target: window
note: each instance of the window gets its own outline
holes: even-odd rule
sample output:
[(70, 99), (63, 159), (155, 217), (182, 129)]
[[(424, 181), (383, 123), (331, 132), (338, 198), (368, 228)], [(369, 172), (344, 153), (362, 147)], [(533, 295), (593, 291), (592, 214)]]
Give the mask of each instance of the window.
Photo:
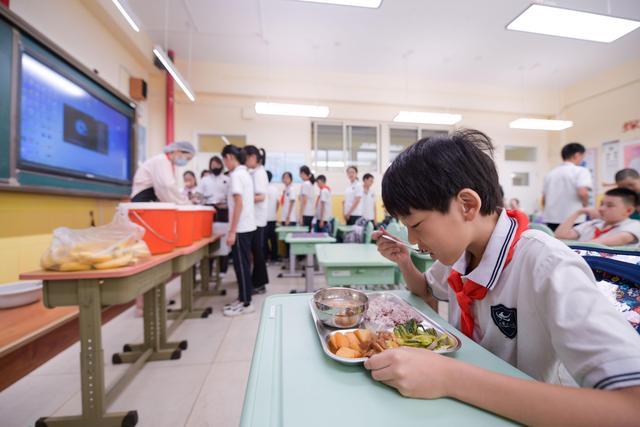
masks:
[(537, 157), (537, 151), (536, 147), (516, 146), (505, 146), (505, 160), (510, 161), (518, 161), (535, 162)]
[(315, 131), (313, 144), (315, 148), (314, 153), (314, 165), (317, 170), (322, 171), (331, 171), (344, 170), (346, 165), (345, 160), (343, 130), (343, 125), (323, 124), (314, 124)]
[(353, 165), (363, 172), (377, 172), (378, 144), (378, 128), (369, 126), (347, 126), (347, 141), (348, 165)]
[(403, 151), (411, 145), (418, 141), (419, 137), (418, 138), (419, 133), (418, 129), (394, 128), (390, 128), (389, 160), (391, 162)]
[(511, 179), (513, 187), (514, 186), (529, 186), (529, 173), (527, 172), (516, 172), (511, 174)]

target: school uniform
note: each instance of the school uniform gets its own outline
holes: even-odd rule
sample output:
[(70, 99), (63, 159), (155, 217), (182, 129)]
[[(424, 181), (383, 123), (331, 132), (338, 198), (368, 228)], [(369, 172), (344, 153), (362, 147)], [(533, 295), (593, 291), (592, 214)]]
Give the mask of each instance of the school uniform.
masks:
[[(490, 238), (482, 259), (476, 268), (468, 273), (466, 253), (450, 268), (437, 261), (425, 274), (433, 294), (436, 298), (449, 301), (449, 321), (458, 328), (466, 329), (466, 334), (489, 351), (536, 379), (549, 383), (571, 384), (602, 389), (612, 389), (640, 385), (640, 337), (635, 331), (597, 289), (593, 274), (584, 260), (559, 240), (537, 230), (527, 230), (526, 216), (521, 215), (518, 222), (502, 210), (497, 224)], [(464, 282), (464, 290), (460, 291), (455, 277)], [(466, 310), (468, 299), (464, 294), (471, 295), (471, 308)]]
[[(544, 205), (543, 217), (546, 224), (555, 231), (558, 225), (562, 223), (574, 212), (582, 208), (582, 203), (577, 194), (578, 187), (584, 187), (593, 188), (591, 175), (588, 169), (584, 167), (576, 165), (570, 162), (564, 162), (563, 164), (553, 169), (550, 173), (545, 176), (543, 190), (545, 206)], [(580, 223), (586, 220), (582, 214), (575, 222)]]
[(348, 185), (345, 190), (344, 199), (344, 214), (348, 213), (355, 202), (356, 197), (361, 199), (347, 220), (347, 225), (352, 225), (362, 216), (363, 208), (362, 198), (363, 196), (363, 187), (360, 181), (356, 179)]
[(640, 222), (629, 218), (628, 218), (612, 226), (605, 227), (605, 222), (601, 219), (596, 219), (585, 222), (574, 227), (573, 230), (577, 232), (578, 236), (577, 240), (582, 242), (592, 240), (602, 236), (610, 237), (625, 232), (631, 234), (636, 240), (629, 244), (638, 244), (640, 241)]
[[(332, 217), (332, 210), (331, 191), (329, 187), (325, 186), (320, 190), (315, 202), (316, 216), (316, 225), (315, 232), (324, 232), (331, 233), (330, 221)], [(324, 220), (324, 226), (320, 228), (320, 222)]]
[(189, 200), (187, 198), (178, 187), (175, 175), (175, 168), (165, 153), (154, 156), (144, 162), (137, 170), (133, 178), (132, 189), (130, 197), (132, 202), (160, 202), (182, 204), (188, 204)]
[(290, 186), (285, 187), (282, 193), (281, 198), (281, 221), (284, 226), (287, 219), (286, 216), (289, 209), (289, 206), (293, 205), (291, 212), (288, 217), (289, 225), (296, 225), (296, 209), (295, 205), (296, 199), (295, 191), (292, 185), (288, 185)]
[(227, 196), (229, 191), (230, 177), (222, 173), (217, 176), (213, 174), (203, 177), (197, 187), (196, 192), (202, 195), (202, 203), (209, 206), (213, 206), (216, 210), (213, 226), (213, 233), (222, 236), (219, 242), (218, 249), (214, 252), (213, 256), (220, 257), (220, 272), (227, 273), (229, 257), (228, 256), (231, 250), (226, 243), (226, 238), (229, 227), (229, 211), (227, 203)]
[(268, 187), (267, 222), (265, 233), (266, 235), (265, 256), (272, 261), (278, 260), (278, 244), (277, 233), (275, 232), (277, 223), (277, 213), (279, 197), (279, 191), (276, 185), (270, 183)]
[(361, 201), (362, 205), (362, 217), (369, 221), (375, 222), (376, 199), (375, 192), (371, 187), (369, 190), (363, 190), (363, 196)]
[(254, 199), (253, 180), (245, 165), (238, 165), (230, 174), (230, 183), (227, 201), (229, 209), (230, 218), (233, 218), (235, 207), (234, 195), (241, 195), (242, 201), (242, 209), (238, 221), (236, 231), (236, 241), (232, 248), (232, 254), (239, 290), (239, 300), (246, 305), (251, 304), (251, 296), (253, 288), (249, 261), (251, 253), (251, 249), (253, 234), (256, 228), (254, 209)]
[(303, 211), (301, 214), (303, 221), (303, 225), (309, 227), (309, 230), (311, 230), (311, 226), (314, 216), (315, 212), (314, 201), (314, 187), (310, 180), (307, 180), (302, 183), (300, 191), (300, 206), (302, 206), (302, 197), (306, 195), (306, 203)]
[(267, 223), (268, 195), (268, 189), (269, 183), (266, 171), (261, 164), (251, 172), (254, 188), (254, 195), (263, 194), (266, 199), (260, 202), (255, 202), (254, 209), (254, 215), (256, 226), (256, 230), (253, 235), (252, 247), (251, 251), (253, 255), (253, 268), (252, 275), (253, 289), (258, 290), (262, 288), (269, 282), (266, 264), (265, 253), (265, 231)]

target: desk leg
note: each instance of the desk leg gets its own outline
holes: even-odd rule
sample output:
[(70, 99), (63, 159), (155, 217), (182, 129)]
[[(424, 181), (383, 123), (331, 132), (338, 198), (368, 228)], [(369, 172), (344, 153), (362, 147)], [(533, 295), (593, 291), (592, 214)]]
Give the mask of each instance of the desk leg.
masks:
[[(226, 289), (220, 289), (221, 285), (220, 268), (220, 257), (214, 257), (215, 265), (215, 278), (214, 276), (215, 284), (212, 290), (209, 286), (211, 278), (211, 272), (208, 273), (209, 280), (205, 281), (201, 281), (200, 291), (195, 293), (195, 297), (208, 296), (222, 296), (226, 295)], [(210, 270), (210, 265), (207, 258), (202, 261), (207, 260), (207, 265), (206, 267), (207, 271)], [(202, 275), (203, 268), (201, 265), (201, 275)]]
[(287, 273), (281, 273), (277, 276), (281, 278), (294, 277), (301, 277), (304, 275), (301, 273), (296, 273), (295, 269), (296, 259), (296, 255), (293, 254), (291, 245), (290, 244), (289, 251), (289, 272)]
[(41, 418), (35, 423), (36, 427), (69, 427), (76, 426), (80, 427), (89, 426), (136, 426), (138, 419), (137, 411), (106, 414), (106, 400), (104, 374), (103, 349), (101, 339), (101, 305), (99, 281), (78, 280), (79, 317), (81, 349), (80, 354), (82, 406), (82, 416), (52, 417)]
[(171, 310), (167, 318), (175, 320), (169, 329), (169, 333), (174, 330), (177, 325), (187, 318), (206, 318), (211, 314), (212, 310), (211, 308), (201, 309), (193, 309), (193, 294), (194, 278), (193, 269), (190, 268), (181, 274), (181, 309), (177, 310)]
[(305, 291), (308, 293), (314, 291), (314, 254), (306, 254), (305, 281)]

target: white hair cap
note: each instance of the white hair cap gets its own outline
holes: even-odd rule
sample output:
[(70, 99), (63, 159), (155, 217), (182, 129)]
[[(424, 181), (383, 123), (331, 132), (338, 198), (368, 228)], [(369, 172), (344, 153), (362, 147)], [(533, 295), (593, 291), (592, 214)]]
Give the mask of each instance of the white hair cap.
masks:
[(190, 142), (186, 141), (176, 141), (164, 147), (163, 152), (168, 153), (178, 151), (187, 152), (192, 154), (196, 154), (196, 149)]

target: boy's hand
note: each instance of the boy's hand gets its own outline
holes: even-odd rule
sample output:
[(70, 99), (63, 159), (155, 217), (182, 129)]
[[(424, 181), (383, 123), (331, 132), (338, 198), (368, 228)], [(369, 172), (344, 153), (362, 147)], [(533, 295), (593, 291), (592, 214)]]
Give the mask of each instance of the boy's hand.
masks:
[(594, 207), (585, 207), (581, 209), (580, 208), (580, 213), (586, 214), (587, 215), (592, 219), (598, 219), (600, 218), (600, 214), (598, 209)]
[(405, 397), (432, 399), (448, 396), (447, 388), (450, 377), (448, 373), (451, 366), (456, 361), (425, 349), (406, 347), (399, 348), (386, 350), (369, 358), (364, 364), (365, 368), (371, 371), (372, 378), (396, 389)]
[(372, 235), (372, 239), (376, 242), (379, 253), (388, 259), (398, 264), (411, 261), (408, 248), (403, 245), (381, 237), (383, 235), (394, 237), (382, 229), (375, 231)]
[(236, 232), (230, 231), (229, 233), (228, 231), (226, 242), (227, 246), (231, 247), (235, 244), (236, 240)]

